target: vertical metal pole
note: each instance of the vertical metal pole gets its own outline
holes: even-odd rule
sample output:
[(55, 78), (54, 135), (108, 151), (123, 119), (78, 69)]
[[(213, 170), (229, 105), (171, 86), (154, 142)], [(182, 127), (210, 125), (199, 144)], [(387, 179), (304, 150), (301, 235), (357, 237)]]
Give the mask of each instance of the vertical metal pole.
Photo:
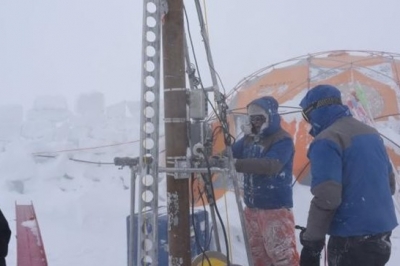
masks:
[(241, 199), (239, 185), (237, 171), (236, 173), (235, 169), (232, 150), (231, 147), (232, 146), (228, 146), (226, 150), (229, 161), (230, 166), (230, 170), (229, 174), (232, 178), (233, 186), (234, 188), (235, 198), (239, 214), (240, 222), (241, 224), (244, 241), (247, 256), (248, 264), (249, 265), (253, 266), (254, 264), (249, 242), (247, 232), (244, 215), (243, 210), (242, 200)]
[(135, 238), (134, 225), (135, 205), (135, 199), (136, 195), (135, 194), (136, 189), (135, 182), (136, 184), (136, 179), (137, 167), (132, 166), (131, 169), (131, 195), (130, 199), (131, 203), (130, 210), (130, 215), (129, 226), (130, 230), (129, 235), (129, 245), (128, 262), (128, 266), (134, 266), (134, 236)]
[[(159, 148), (160, 84), (160, 54), (161, 32), (161, 5), (159, 0), (143, 0), (143, 22), (142, 45), (142, 67), (141, 90), (140, 141), (140, 152), (139, 189), (138, 231), (138, 246), (137, 266), (147, 265), (158, 266), (158, 174)], [(148, 161), (144, 158), (150, 158)]]
[[(225, 104), (223, 96), (219, 90), (218, 82), (216, 73), (212, 57), (209, 41), (208, 34), (206, 30), (200, 3), (199, 0), (195, 0), (197, 10), (203, 39), (207, 56), (208, 63), (210, 68), (211, 76), (214, 89), (214, 98), (218, 105), (219, 118), (226, 119), (226, 112), (225, 107), (221, 104)], [(230, 167), (230, 176), (232, 177), (235, 195), (238, 211), (242, 229), (246, 252), (247, 253), (248, 265), (250, 266), (254, 265), (250, 249), (250, 245), (247, 236), (247, 230), (245, 225), (245, 221), (243, 211), (243, 207), (239, 189), (237, 174), (234, 167), (232, 151), (230, 144), (227, 144), (226, 149), (229, 161)], [(226, 121), (220, 121), (227, 123)], [(228, 126), (226, 123), (226, 128)]]
[(200, 3), (199, 0), (195, 0), (196, 7), (200, 24), (202, 37), (203, 37), (205, 49), (207, 57), (207, 61), (210, 68), (210, 71), (213, 85), (214, 89), (215, 97), (217, 98), (218, 102), (221, 96), (220, 95), (217, 77), (212, 57), (209, 39), (208, 34), (206, 29)]
[[(219, 239), (218, 226), (216, 221), (215, 210), (215, 202), (210, 202), (210, 208), (212, 223), (213, 224), (214, 236), (217, 251), (221, 252), (220, 242)], [(186, 67), (187, 71), (190, 71), (191, 69), (190, 59), (189, 54), (188, 45), (186, 41), (186, 38), (184, 38), (185, 57), (186, 61)], [(195, 87), (193, 83), (193, 81), (189, 76), (189, 81), (190, 89), (194, 91)], [(196, 143), (189, 143), (191, 147)], [(212, 195), (208, 195), (208, 199), (210, 200)], [(199, 121), (195, 121), (195, 123), (202, 123)], [(210, 192), (207, 188), (206, 190), (208, 194)], [(203, 130), (203, 127), (201, 127), (201, 130)], [(203, 134), (200, 135), (203, 137)], [(210, 182), (212, 182), (211, 179)], [(208, 92), (203, 92), (206, 93)]]
[(216, 246), (217, 251), (221, 252), (221, 248), (219, 236), (218, 227), (216, 218), (215, 213), (215, 203), (211, 204), (210, 203), (211, 217), (214, 230), (214, 238)]
[[(188, 146), (187, 111), (187, 97), (185, 77), (184, 43), (183, 34), (184, 29), (183, 10), (183, 0), (168, 0), (168, 13), (166, 14), (163, 26), (163, 49), (164, 83), (164, 98), (166, 161), (166, 167), (181, 168), (185, 166), (186, 160), (186, 154)], [(168, 216), (169, 266), (185, 266), (191, 264), (190, 229), (189, 218), (189, 179), (175, 179), (174, 173), (166, 173), (167, 177), (167, 194)]]

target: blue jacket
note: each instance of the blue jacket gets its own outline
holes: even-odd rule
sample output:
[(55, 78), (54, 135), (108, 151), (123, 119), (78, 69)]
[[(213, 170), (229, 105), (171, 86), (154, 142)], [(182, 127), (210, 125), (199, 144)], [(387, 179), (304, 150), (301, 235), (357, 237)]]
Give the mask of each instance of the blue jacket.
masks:
[(291, 136), (284, 130), (280, 127), (280, 117), (277, 111), (279, 105), (273, 97), (263, 97), (252, 102), (251, 104), (257, 104), (265, 110), (269, 117), (269, 124), (259, 135), (255, 136), (246, 135), (234, 143), (232, 147), (233, 155), (236, 160), (235, 166), (237, 171), (244, 173), (244, 200), (247, 207), (252, 208), (268, 209), (293, 208), (292, 189), (292, 171), (294, 151), (294, 145)]
[[(326, 233), (335, 236), (357, 236), (369, 234), (373, 234), (390, 231), (396, 227), (397, 223), (393, 201), (391, 196), (394, 191), (394, 176), (391, 164), (383, 142), (378, 132), (373, 128), (353, 118), (347, 106), (334, 104), (320, 107), (310, 113), (311, 134), (315, 137), (308, 150), (308, 155), (311, 165), (311, 173), (312, 177), (311, 190), (314, 196), (311, 204), (306, 232), (309, 239), (322, 239)], [(321, 85), (309, 91), (300, 104), (303, 109), (318, 100), (329, 97), (340, 97), (340, 92), (334, 87), (327, 85)]]

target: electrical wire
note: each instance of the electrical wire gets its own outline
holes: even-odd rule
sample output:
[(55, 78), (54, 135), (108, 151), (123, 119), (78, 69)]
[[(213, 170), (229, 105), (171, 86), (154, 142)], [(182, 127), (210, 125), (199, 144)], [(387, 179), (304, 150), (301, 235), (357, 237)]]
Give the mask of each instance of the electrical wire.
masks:
[(135, 143), (139, 142), (141, 140), (133, 140), (135, 141), (130, 141), (128, 142), (111, 144), (99, 146), (92, 147), (88, 147), (71, 149), (60, 150), (52, 151), (43, 151), (32, 153), (35, 155), (43, 154), (48, 153), (59, 153), (63, 152), (80, 151), (89, 150), (105, 148), (110, 147), (123, 145)]
[[(80, 159), (69, 158), (67, 159), (76, 162), (91, 164), (102, 165), (115, 165), (115, 163), (113, 162), (105, 162), (84, 160)], [(36, 154), (32, 154), (33, 156), (38, 157), (49, 158), (54, 159), (58, 157), (56, 155), (52, 155)], [(160, 154), (166, 151), (164, 150), (163, 150), (159, 152)]]
[[(194, 188), (194, 175), (192, 172), (191, 179), (191, 187), (192, 195), (191, 199), (192, 219), (192, 223), (193, 229), (195, 236), (195, 241), (196, 245), (200, 248), (201, 251), (203, 256), (203, 260), (202, 265), (204, 264), (204, 259), (206, 259), (209, 265), (212, 265), (210, 260), (206, 253), (206, 249), (208, 249), (210, 241), (211, 241), (211, 232), (210, 230), (209, 236), (209, 240), (206, 239), (207, 235), (205, 237), (205, 247), (202, 246), (199, 241), (197, 232), (195, 224), (194, 213), (194, 207), (195, 203), (194, 198), (194, 192), (193, 194)], [(201, 199), (204, 211), (205, 211), (205, 204), (204, 200), (202, 196), (202, 191), (198, 188), (200, 195), (200, 199)], [(208, 232), (208, 228), (205, 228), (205, 232)], [(207, 222), (206, 225), (208, 224)]]
[(390, 142), (397, 147), (400, 148), (400, 145), (396, 143), (396, 142), (391, 139), (387, 137), (383, 134), (380, 133), (381, 136)]
[[(187, 26), (187, 30), (191, 46), (191, 48), (193, 56), (199, 77), (199, 84), (204, 93), (206, 100), (210, 105), (213, 110), (214, 114), (220, 122), (224, 129), (225, 134), (229, 136), (229, 130), (225, 124), (223, 120), (219, 115), (217, 111), (208, 96), (207, 92), (204, 87), (201, 76), (196, 54), (191, 33), (189, 21), (187, 13), (185, 6), (183, 9), (184, 9), (185, 18)], [(213, 70), (216, 74), (220, 80), (222, 86), (224, 90), (225, 90), (217, 71), (214, 68)], [(211, 67), (210, 62), (208, 60), (208, 63), (211, 69)], [(227, 142), (231, 139), (226, 139)]]
[(309, 165), (310, 163), (310, 161), (308, 161), (297, 176), (295, 180), (292, 184), (291, 186), (293, 187), (298, 180)]
[(297, 111), (291, 111), (287, 112), (279, 113), (279, 115), (284, 115), (297, 113), (301, 113), (303, 111), (299, 110)]
[[(228, 124), (226, 118), (226, 112), (227, 108), (225, 103), (220, 109), (221, 109), (222, 114), (219, 114), (210, 100), (202, 82), (201, 75), (198, 65), (197, 57), (194, 49), (193, 40), (191, 34), (188, 16), (185, 7), (184, 12), (185, 15), (189, 38), (192, 52), (196, 67), (198, 71), (199, 79), (200, 80), (199, 84), (205, 95), (207, 101), (210, 105), (213, 110), (214, 114), (217, 118), (220, 124), (220, 125), (213, 130), (212, 135), (212, 142), (218, 129), (219, 130), (222, 131), (224, 137), (224, 141), (227, 146), (232, 144), (235, 140), (234, 136), (230, 134)], [(219, 213), (218, 209), (216, 208), (217, 214), (222, 226), (227, 250), (227, 257), (228, 265), (230, 265), (229, 258), (229, 248), (226, 233), (225, 227)], [(225, 91), (222, 81), (219, 75), (216, 70), (212, 68), (208, 58), (207, 57), (209, 67), (214, 71), (218, 78), (224, 91)], [(210, 185), (213, 192), (213, 186), (211, 178), (211, 171), (209, 170), (210, 181)], [(209, 163), (207, 159), (207, 155), (203, 154), (207, 164), (209, 169)], [(223, 96), (222, 102), (225, 102), (225, 96)], [(222, 105), (221, 101), (218, 104)], [(215, 195), (214, 200), (215, 202)]]
[(210, 100), (206, 91), (203, 84), (199, 67), (196, 54), (194, 47), (193, 41), (191, 33), (188, 15), (186, 10), (185, 5), (183, 9), (184, 11), (187, 28), (188, 35), (192, 52), (193, 57), (197, 71), (199, 78), (199, 84), (204, 93), (205, 97), (207, 101), (210, 105), (216, 115), (217, 115), (217, 112), (214, 106)]
[(226, 248), (227, 266), (230, 266), (230, 255), (227, 235), (225, 227), (217, 205), (216, 202), (212, 180), (212, 176), (210, 163), (204, 151), (200, 151), (202, 152), (205, 159), (206, 164), (208, 173), (208, 180), (205, 175), (206, 174), (202, 174), (204, 182), (208, 182), (208, 183), (211, 189), (211, 191), (212, 195), (210, 195), (212, 198), (215, 209), (215, 211), (220, 222), (224, 237), (225, 246)]
[(373, 118), (373, 120), (377, 120), (383, 118), (394, 116), (399, 116), (400, 114), (400, 113), (393, 113), (395, 114), (391, 114), (380, 116)]

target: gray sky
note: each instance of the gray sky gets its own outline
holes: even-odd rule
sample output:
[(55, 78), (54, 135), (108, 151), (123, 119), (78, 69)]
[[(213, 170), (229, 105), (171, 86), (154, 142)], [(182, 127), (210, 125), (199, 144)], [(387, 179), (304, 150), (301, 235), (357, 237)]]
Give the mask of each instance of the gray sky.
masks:
[[(113, 103), (124, 100), (137, 100), (140, 95), (142, 12), (142, 0), (45, 0), (26, 1), (22, 0), (0, 0), (0, 104), (9, 103), (20, 103), (30, 107), (36, 95), (54, 94), (63, 95), (72, 103), (80, 93), (96, 91), (104, 93), (107, 103)], [(206, 12), (212, 52), (215, 66), (228, 90), (244, 77), (261, 68), (280, 61), (309, 53), (340, 49), (373, 50), (392, 52), (400, 52), (400, 35), (397, 28), (400, 23), (400, 2), (396, 0), (326, 0), (322, 1), (312, 0), (281, 0), (277, 1), (257, 0), (206, 0)], [(190, 26), (201, 68), (201, 73), (206, 86), (209, 86), (209, 71), (205, 66), (205, 57), (195, 10), (191, 1), (184, 1), (191, 19)]]

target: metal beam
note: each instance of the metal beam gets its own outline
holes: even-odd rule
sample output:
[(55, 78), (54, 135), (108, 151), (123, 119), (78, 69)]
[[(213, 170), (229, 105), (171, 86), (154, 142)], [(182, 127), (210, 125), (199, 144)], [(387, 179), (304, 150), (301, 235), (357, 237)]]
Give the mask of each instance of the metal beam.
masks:
[(137, 265), (146, 265), (158, 266), (158, 260), (158, 167), (159, 147), (158, 142), (159, 138), (160, 90), (160, 68), (161, 18), (161, 6), (159, 0), (143, 0), (143, 22), (142, 45), (142, 67), (141, 90), (140, 139), (140, 158), (151, 158), (148, 160), (140, 160), (140, 165), (138, 173), (140, 177), (138, 186), (139, 190), (138, 231), (138, 248)]

